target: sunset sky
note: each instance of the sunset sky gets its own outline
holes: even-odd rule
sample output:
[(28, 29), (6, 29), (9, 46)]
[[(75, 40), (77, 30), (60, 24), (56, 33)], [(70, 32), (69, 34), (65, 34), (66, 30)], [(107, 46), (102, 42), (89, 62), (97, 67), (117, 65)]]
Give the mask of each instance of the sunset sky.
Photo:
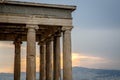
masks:
[[(72, 5), (76, 5), (77, 7), (76, 11), (72, 13), (73, 17), (73, 25), (74, 27), (72, 31), (72, 55), (73, 67), (76, 66), (78, 66), (90, 68), (112, 69), (119, 69), (120, 71), (120, 0), (18, 0), (21, 1), (29, 1), (39, 3), (59, 4)], [(0, 44), (0, 73), (3, 72), (13, 72), (14, 56), (14, 47), (13, 42), (5, 42), (1, 41)], [(22, 67), (21, 67), (23, 72), (24, 72), (26, 67), (25, 68), (26, 62), (25, 64), (26, 50), (26, 43), (23, 43), (22, 46), (22, 59), (21, 61)], [(37, 59), (37, 70), (38, 72), (39, 62), (39, 55), (38, 44), (37, 47)]]

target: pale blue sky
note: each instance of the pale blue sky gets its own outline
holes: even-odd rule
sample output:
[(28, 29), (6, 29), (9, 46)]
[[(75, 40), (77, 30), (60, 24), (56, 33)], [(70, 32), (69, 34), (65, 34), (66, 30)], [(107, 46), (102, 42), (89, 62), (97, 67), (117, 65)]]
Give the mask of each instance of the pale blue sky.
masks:
[[(98, 58), (98, 57), (104, 61), (97, 59), (99, 63), (94, 63), (94, 65), (92, 61), (90, 65), (83, 66), (84, 67), (97, 68), (116, 69), (120, 69), (120, 48), (120, 0), (18, 0), (21, 1), (29, 1), (39, 3), (37, 2), (42, 3), (58, 4), (71, 5), (76, 5), (77, 7), (76, 11), (72, 13), (73, 17), (73, 25), (74, 27), (72, 31), (72, 51), (73, 53), (77, 53), (86, 56), (93, 56)], [(86, 65), (90, 58), (87, 60), (83, 60), (83, 63), (82, 62), (79, 63), (79, 67), (80, 65), (81, 67), (84, 62)]]

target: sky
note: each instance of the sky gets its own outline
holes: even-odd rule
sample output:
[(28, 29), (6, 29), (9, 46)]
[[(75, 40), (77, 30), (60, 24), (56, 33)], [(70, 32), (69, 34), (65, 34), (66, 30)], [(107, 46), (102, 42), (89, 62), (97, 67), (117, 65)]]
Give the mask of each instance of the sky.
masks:
[[(91, 68), (108, 69), (113, 69), (120, 70), (120, 46), (120, 4), (120, 0), (18, 0), (21, 1), (26, 1), (40, 3), (56, 4), (73, 5), (77, 6), (77, 9), (72, 13), (73, 21), (73, 25), (74, 27), (72, 31), (72, 57), (73, 67), (75, 66)], [(14, 56), (14, 47), (13, 42), (0, 42), (0, 72), (13, 72)], [(22, 66), (22, 71), (24, 72), (25, 70), (26, 62), (25, 58), (26, 54), (26, 43), (23, 43), (22, 46), (22, 58), (21, 62)], [(39, 54), (38, 45), (37, 48), (37, 70), (35, 71), (38, 71), (39, 61)]]

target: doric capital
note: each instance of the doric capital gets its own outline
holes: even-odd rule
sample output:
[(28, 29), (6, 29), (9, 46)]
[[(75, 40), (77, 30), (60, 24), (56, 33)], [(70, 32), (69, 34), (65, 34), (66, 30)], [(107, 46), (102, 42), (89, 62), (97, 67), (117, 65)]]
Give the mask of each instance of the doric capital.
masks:
[(16, 38), (13, 43), (16, 44), (22, 44), (21, 38)]
[(73, 27), (74, 26), (63, 26), (62, 29), (63, 32), (67, 30), (70, 30), (71, 31)]
[(61, 37), (61, 31), (59, 31), (55, 33), (54, 36), (55, 37)]
[(38, 25), (34, 24), (28, 24), (27, 23), (26, 28), (31, 29), (37, 29), (35, 30), (39, 29)]
[(38, 45), (45, 45), (47, 43), (45, 41), (42, 41), (38, 42)]

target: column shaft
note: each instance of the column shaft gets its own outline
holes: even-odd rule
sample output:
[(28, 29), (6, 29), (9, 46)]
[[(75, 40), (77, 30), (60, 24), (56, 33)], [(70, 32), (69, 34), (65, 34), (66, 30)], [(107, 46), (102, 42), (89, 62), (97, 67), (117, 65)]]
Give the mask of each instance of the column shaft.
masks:
[(14, 80), (20, 80), (20, 76), (21, 70), (20, 72), (21, 68), (21, 61), (20, 63), (21, 59), (21, 55), (20, 57), (21, 50), (20, 52), (21, 48), (21, 42), (19, 41), (15, 41), (14, 43), (15, 47), (15, 51), (14, 64)]
[(36, 35), (34, 26), (28, 25), (27, 28), (28, 26), (27, 40), (27, 63), (26, 68), (27, 66), (26, 73), (26, 80), (36, 80)]
[(60, 66), (60, 36), (55, 36), (54, 39), (54, 80), (60, 80), (60, 71), (61, 73)]
[(52, 41), (48, 41), (46, 45), (46, 80), (52, 80)]
[(46, 45), (43, 43), (41, 43), (40, 46), (40, 80), (46, 80)]
[(63, 32), (63, 80), (72, 80), (72, 67), (71, 54), (71, 31), (69, 30), (67, 30)]

